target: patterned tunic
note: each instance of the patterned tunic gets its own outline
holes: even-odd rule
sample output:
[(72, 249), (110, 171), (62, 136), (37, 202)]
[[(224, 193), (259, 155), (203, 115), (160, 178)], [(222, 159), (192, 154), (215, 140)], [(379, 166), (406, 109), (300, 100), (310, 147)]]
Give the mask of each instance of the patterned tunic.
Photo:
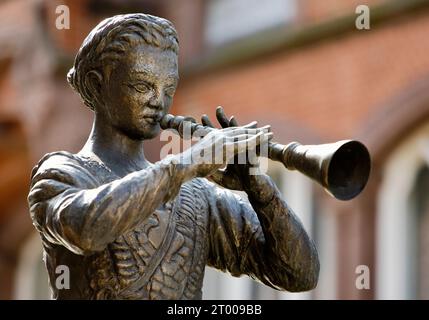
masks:
[[(101, 162), (91, 158), (64, 152), (55, 152), (45, 156), (33, 170), (31, 188), (28, 199), (33, 223), (40, 233), (44, 248), (44, 255), (54, 299), (200, 299), (205, 266), (209, 265), (237, 276), (246, 274), (274, 288), (295, 291), (311, 289), (316, 285), (319, 267), (316, 249), (299, 222), (280, 197), (274, 197), (271, 203), (262, 207), (227, 190), (216, 186), (204, 178), (196, 178), (180, 184), (170, 182), (175, 177), (170, 164), (161, 161), (148, 168), (120, 178)], [(70, 271), (70, 289), (58, 289), (55, 284), (58, 276), (55, 272), (58, 265), (66, 265)], [(281, 208), (279, 212), (272, 214), (273, 208)]]

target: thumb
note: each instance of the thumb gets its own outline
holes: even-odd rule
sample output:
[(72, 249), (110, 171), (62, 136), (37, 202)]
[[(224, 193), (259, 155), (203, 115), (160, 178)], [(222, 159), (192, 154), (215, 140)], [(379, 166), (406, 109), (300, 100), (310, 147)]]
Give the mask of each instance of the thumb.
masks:
[(237, 179), (236, 179), (225, 171), (226, 170), (220, 169), (219, 169), (209, 176), (208, 177), (209, 179), (218, 184), (228, 189), (236, 190), (240, 190), (242, 189), (240, 184)]

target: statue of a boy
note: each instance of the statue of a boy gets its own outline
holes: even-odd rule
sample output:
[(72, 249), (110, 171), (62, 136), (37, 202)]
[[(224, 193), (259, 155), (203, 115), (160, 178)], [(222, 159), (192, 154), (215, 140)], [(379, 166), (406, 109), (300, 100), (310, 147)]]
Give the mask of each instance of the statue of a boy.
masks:
[[(276, 289), (292, 291), (310, 290), (317, 285), (319, 266), (317, 252), (301, 223), (286, 204), (272, 180), (266, 175), (249, 175), (249, 165), (229, 164), (226, 171), (219, 171), (231, 158), (248, 149), (251, 141), (267, 142), (272, 135), (267, 128), (233, 126), (213, 131), (181, 155), (171, 155), (152, 165), (144, 157), (143, 140), (156, 137), (160, 129), (159, 121), (169, 109), (178, 81), (178, 39), (173, 25), (165, 19), (143, 14), (127, 14), (108, 18), (95, 27), (82, 44), (67, 78), (69, 82), (95, 114), (93, 128), (85, 145), (79, 153), (55, 152), (45, 155), (34, 169), (28, 199), (33, 223), (40, 233), (44, 248), (44, 255), (54, 299), (201, 299), (203, 278), (206, 264), (237, 276), (246, 274)], [(221, 164), (196, 161), (194, 156), (220, 142), (222, 148), (231, 147), (234, 153), (221, 159)], [(57, 265), (66, 265), (70, 271), (70, 288), (60, 290), (55, 285)], [(227, 188), (233, 186), (247, 193), (248, 199), (243, 199), (226, 188), (219, 187), (204, 178), (212, 175), (216, 177), (215, 181)], [(218, 119), (226, 127), (225, 118), (222, 112)], [(221, 179), (228, 173), (228, 179)]]

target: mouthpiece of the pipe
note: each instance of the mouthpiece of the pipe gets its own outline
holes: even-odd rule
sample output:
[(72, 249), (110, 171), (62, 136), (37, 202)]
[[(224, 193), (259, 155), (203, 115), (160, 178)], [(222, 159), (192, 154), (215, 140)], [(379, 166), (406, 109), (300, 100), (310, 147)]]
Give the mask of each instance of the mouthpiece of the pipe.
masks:
[(197, 123), (188, 117), (180, 116), (175, 116), (170, 114), (166, 114), (160, 121), (160, 125), (163, 130), (169, 129), (173, 129), (177, 131), (180, 136), (185, 139), (191, 139), (194, 133), (197, 137), (202, 137), (212, 130), (218, 130), (215, 128), (208, 127)]
[(167, 114), (163, 116), (160, 122), (160, 127), (164, 130), (171, 128), (170, 125), (171, 122), (173, 121), (175, 117), (174, 116), (170, 114)]

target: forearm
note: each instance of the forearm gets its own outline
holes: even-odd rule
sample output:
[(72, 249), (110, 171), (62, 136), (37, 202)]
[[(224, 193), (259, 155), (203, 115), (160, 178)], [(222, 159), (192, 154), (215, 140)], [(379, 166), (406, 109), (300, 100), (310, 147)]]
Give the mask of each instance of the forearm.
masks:
[(307, 234), (302, 224), (283, 199), (280, 192), (271, 179), (265, 175), (261, 175), (254, 183), (251, 190), (247, 190), (250, 202), (258, 216), (263, 232), (265, 240), (264, 247), (267, 263), (274, 264), (286, 271), (278, 275), (277, 282), (281, 282), (290, 291), (299, 291), (313, 289), (317, 283), (319, 268), (319, 263), (317, 251), (312, 241)]
[(103, 250), (107, 244), (112, 242), (118, 237), (148, 218), (151, 213), (162, 204), (174, 198), (177, 194), (182, 184), (195, 176), (193, 169), (189, 166), (178, 164), (175, 157), (169, 157), (146, 169), (132, 173), (122, 178), (93, 189), (73, 190), (67, 191), (58, 198), (51, 200), (46, 213), (47, 219), (43, 222), (48, 228), (52, 236), (59, 242), (69, 247), (75, 252), (83, 254)]

